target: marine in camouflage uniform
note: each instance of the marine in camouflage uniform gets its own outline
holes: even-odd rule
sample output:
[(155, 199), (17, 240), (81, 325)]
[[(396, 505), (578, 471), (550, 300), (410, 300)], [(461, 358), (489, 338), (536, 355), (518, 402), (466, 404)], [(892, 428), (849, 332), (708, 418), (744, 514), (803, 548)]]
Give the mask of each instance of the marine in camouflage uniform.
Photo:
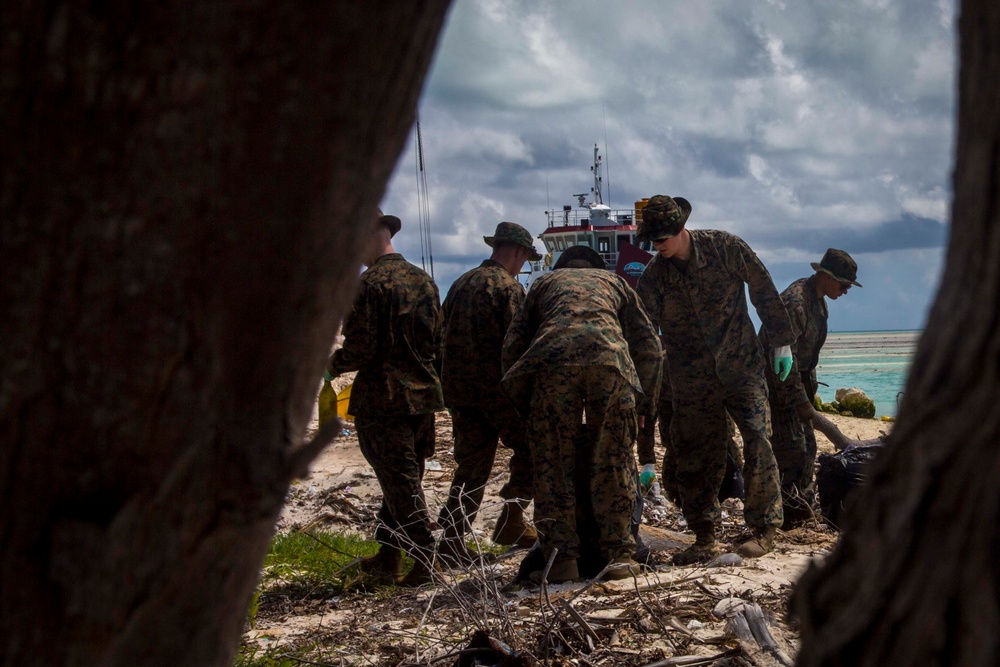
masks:
[[(580, 540), (576, 528), (574, 478), (578, 458), (591, 461), (589, 493), (599, 529), (599, 550), (612, 565), (608, 577), (628, 576), (635, 563), (629, 558), (636, 546), (629, 532), (637, 481), (632, 445), (637, 431), (636, 408), (645, 416), (653, 412), (660, 378), (661, 351), (657, 335), (635, 292), (622, 278), (602, 268), (576, 268), (579, 261), (585, 266), (604, 266), (598, 253), (579, 245), (564, 252), (553, 271), (535, 282), (508, 330), (503, 347), (504, 376), (501, 387), (526, 419), (535, 471), (535, 521), (545, 559), (559, 549), (548, 580), (557, 581), (577, 578), (576, 560), (580, 555)], [(581, 456), (578, 447), (593, 448)]]
[[(792, 343), (793, 366), (789, 377), (782, 383), (774, 374), (768, 374), (769, 396), (773, 428), (772, 445), (779, 468), (784, 506), (784, 528), (789, 529), (812, 516), (812, 506), (815, 500), (814, 468), (817, 450), (815, 435), (812, 425), (813, 401), (818, 389), (816, 374), (820, 353), (827, 336), (828, 308), (825, 297), (835, 300), (846, 293), (852, 285), (861, 286), (856, 280), (857, 265), (847, 252), (831, 248), (826, 251), (821, 263), (810, 263), (816, 274), (795, 281), (780, 294), (792, 323), (796, 338)], [(771, 343), (767, 327), (762, 325), (759, 335), (762, 346), (766, 349)]]
[(683, 514), (698, 538), (694, 547), (674, 557), (679, 564), (707, 559), (717, 553), (714, 534), (722, 516), (717, 498), (726, 468), (727, 410), (743, 435), (746, 490), (743, 519), (754, 534), (740, 553), (751, 557), (770, 550), (775, 529), (783, 520), (777, 465), (769, 442), (770, 426), (764, 356), (748, 313), (744, 288), (746, 284), (758, 314), (772, 333), (771, 344), (788, 345), (792, 339), (790, 321), (767, 269), (746, 243), (736, 236), (719, 230), (688, 230), (684, 227), (692, 208), (685, 199), (656, 195), (643, 210), (637, 237), (653, 242), (658, 252), (640, 276), (637, 289), (652, 318), (658, 322), (665, 341), (666, 368), (672, 389), (674, 413), (670, 436), (677, 453), (677, 478)]
[(400, 228), (400, 221), (394, 216), (382, 216), (374, 237), (367, 270), (361, 275), (360, 291), (343, 326), (344, 344), (331, 357), (327, 372), (333, 376), (356, 369), (348, 411), (354, 415), (361, 451), (375, 472), (383, 494), (375, 536), (381, 547), (378, 556), (368, 562), (371, 569), (398, 575), (402, 548), (417, 562), (403, 584), (417, 584), (427, 582), (434, 543), (422, 485), (425, 460), (434, 453), (434, 413), (444, 408), (441, 385), (435, 366), (441, 343), (442, 319), (438, 290), (428, 274), (408, 262), (393, 249), (389, 240)]
[(499, 440), (513, 451), (509, 463), (510, 477), (498, 495), (511, 502), (505, 504), (493, 535), (493, 542), (529, 546), (537, 539), (537, 533), (523, 522), (523, 510), (533, 495), (533, 471), (525, 426), (511, 404), (500, 392), (502, 343), (508, 327), (524, 300), (524, 289), (515, 278), (526, 260), (539, 261), (543, 257), (533, 247), (531, 233), (513, 222), (500, 222), (494, 235), (483, 239), (494, 250), (490, 259), (459, 277), (453, 284), (443, 304), (445, 328), (442, 358), (442, 385), (446, 404), (452, 411), (455, 459), (458, 465), (446, 503), (437, 521), (445, 529), (442, 550), (449, 549), (457, 559), (466, 555), (462, 538), (475, 519), (492, 469)]

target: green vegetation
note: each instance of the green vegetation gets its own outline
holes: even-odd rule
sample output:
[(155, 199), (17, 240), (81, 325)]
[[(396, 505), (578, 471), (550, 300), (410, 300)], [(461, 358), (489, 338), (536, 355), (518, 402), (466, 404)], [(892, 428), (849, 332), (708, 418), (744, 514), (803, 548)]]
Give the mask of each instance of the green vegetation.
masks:
[(374, 554), (377, 549), (377, 544), (354, 535), (346, 535), (330, 531), (318, 530), (309, 532), (297, 532), (276, 535), (265, 559), (260, 586), (264, 598), (276, 594), (306, 597), (338, 594), (357, 581), (358, 573), (356, 568), (345, 569), (356, 557)]

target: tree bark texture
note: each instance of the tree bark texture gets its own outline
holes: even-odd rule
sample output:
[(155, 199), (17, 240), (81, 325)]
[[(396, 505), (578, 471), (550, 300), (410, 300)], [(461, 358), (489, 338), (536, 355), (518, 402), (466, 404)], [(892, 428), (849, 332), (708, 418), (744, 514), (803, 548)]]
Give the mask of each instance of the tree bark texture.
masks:
[(290, 481), (318, 451), (301, 442), (336, 328), (354, 296), (361, 248), (374, 224), (374, 212), (412, 123), (418, 98), (449, 0), (301, 3), (283, 0), (104, 2), (10, 0), (0, 5), (0, 572), (0, 663), (23, 665), (230, 665), (263, 558)]
[(840, 543), (822, 566), (810, 568), (801, 580), (792, 602), (803, 629), (798, 665), (891, 665), (895, 667), (936, 665), (991, 666), (1000, 664), (1000, 384), (1000, 113), (1000, 5), (993, 0), (964, 0), (961, 11), (958, 125), (951, 234), (943, 279), (916, 354), (895, 428), (854, 504)]

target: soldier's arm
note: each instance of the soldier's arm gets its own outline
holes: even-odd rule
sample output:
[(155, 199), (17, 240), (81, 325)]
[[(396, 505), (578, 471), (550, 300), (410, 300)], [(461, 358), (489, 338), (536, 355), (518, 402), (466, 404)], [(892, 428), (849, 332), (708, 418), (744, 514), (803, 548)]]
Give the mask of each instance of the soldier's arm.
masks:
[(650, 319), (644, 306), (637, 292), (631, 289), (624, 280), (620, 279), (625, 297), (625, 304), (619, 315), (625, 337), (629, 347), (629, 351), (643, 390), (643, 395), (637, 402), (637, 412), (641, 415), (651, 416), (655, 414), (661, 381), (662, 363), (662, 351), (656, 327)]
[[(662, 283), (657, 277), (655, 268), (650, 270), (650, 266), (648, 264), (646, 269), (640, 276), (637, 283), (636, 291), (649, 317), (655, 326), (659, 327), (659, 320), (662, 309), (663, 300), (664, 296)], [(655, 257), (651, 262), (656, 261)]]
[(747, 284), (750, 298), (762, 322), (767, 329), (771, 345), (775, 348), (792, 344), (795, 338), (787, 311), (767, 269), (751, 248), (740, 237), (730, 236), (726, 254), (730, 270)]
[(350, 314), (346, 317), (342, 330), (344, 345), (333, 353), (328, 364), (328, 371), (331, 375), (336, 376), (346, 372), (359, 370), (375, 358), (378, 320), (374, 291), (367, 283), (363, 282)]
[(791, 344), (793, 363), (792, 369), (785, 381), (777, 384), (775, 400), (777, 404), (790, 408), (805, 402), (811, 403), (811, 397), (807, 397), (805, 388), (802, 382), (797, 356), (799, 344), (799, 339), (806, 329), (806, 322), (805, 305), (798, 300), (792, 297), (783, 299), (794, 333), (795, 339)]
[(514, 315), (503, 341), (502, 358), (502, 372), (506, 373), (520, 358), (527, 350), (537, 328), (537, 323), (532, 313), (538, 292), (537, 288), (530, 291)]

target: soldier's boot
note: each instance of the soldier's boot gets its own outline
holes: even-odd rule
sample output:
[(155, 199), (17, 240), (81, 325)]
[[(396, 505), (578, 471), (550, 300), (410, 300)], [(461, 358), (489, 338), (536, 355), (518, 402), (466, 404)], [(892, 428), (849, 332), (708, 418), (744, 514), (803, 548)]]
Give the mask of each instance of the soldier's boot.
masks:
[[(577, 562), (577, 558), (572, 558), (555, 561), (549, 571), (546, 581), (551, 584), (557, 584), (575, 581), (580, 579)], [(544, 569), (529, 573), (529, 579), (534, 582), (539, 583), (541, 582)]]
[(402, 566), (402, 553), (401, 549), (392, 547), (382, 544), (376, 554), (372, 556), (364, 558), (360, 563), (360, 569), (368, 573), (385, 575), (394, 579), (401, 574)]
[(397, 584), (402, 587), (417, 587), (434, 582), (436, 576), (440, 576), (442, 572), (441, 566), (436, 560), (432, 560), (433, 556), (432, 552), (422, 550), (413, 554), (414, 564), (410, 571)]
[(716, 542), (715, 533), (715, 526), (710, 521), (691, 525), (696, 537), (696, 542), (691, 546), (673, 556), (672, 562), (676, 565), (688, 565), (708, 561), (721, 553), (721, 549)]
[(519, 500), (507, 500), (504, 504), (491, 538), (494, 543), (502, 545), (514, 545), (522, 547), (531, 547), (539, 537), (535, 528), (525, 522), (524, 507)]
[(470, 567), (482, 564), (482, 555), (474, 552), (467, 546), (461, 536), (443, 536), (438, 545), (438, 556), (443, 565), (452, 568)]
[(612, 561), (605, 573), (604, 578), (608, 580), (617, 580), (626, 579), (639, 574), (641, 571), (641, 567), (638, 563), (628, 556), (624, 556)]
[(751, 537), (739, 544), (736, 549), (736, 553), (745, 558), (758, 558), (772, 551), (776, 532), (775, 527), (768, 527), (761, 529), (753, 529), (753, 533)]

